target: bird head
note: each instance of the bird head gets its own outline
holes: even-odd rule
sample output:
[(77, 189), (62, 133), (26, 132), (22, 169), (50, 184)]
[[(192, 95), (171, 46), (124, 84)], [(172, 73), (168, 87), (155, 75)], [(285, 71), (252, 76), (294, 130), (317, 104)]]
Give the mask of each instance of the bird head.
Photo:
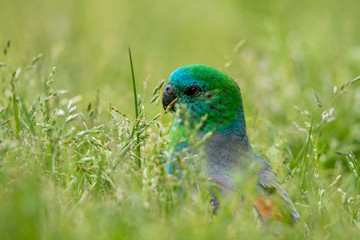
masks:
[(239, 116), (239, 114), (243, 116), (243, 106), (239, 87), (231, 78), (224, 73), (212, 67), (204, 65), (187, 65), (176, 70), (171, 74), (168, 82), (164, 89), (162, 101), (165, 110), (175, 111), (184, 105), (190, 115), (190, 119), (196, 123), (199, 122), (202, 117), (206, 116), (203, 131), (212, 131), (210, 130), (220, 131), (230, 126)]

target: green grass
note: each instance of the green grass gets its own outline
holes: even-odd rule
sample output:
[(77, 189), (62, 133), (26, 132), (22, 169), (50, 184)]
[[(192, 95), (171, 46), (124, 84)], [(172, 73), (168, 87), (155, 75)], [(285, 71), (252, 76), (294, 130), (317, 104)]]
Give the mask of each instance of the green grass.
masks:
[[(358, 239), (360, 227), (360, 163), (360, 90), (359, 86), (360, 36), (359, 1), (350, 0), (345, 3), (333, 0), (290, 2), (283, 0), (277, 2), (231, 1), (181, 1), (168, 3), (157, 1), (106, 1), (101, 4), (97, 1), (13, 1), (0, 2), (0, 87), (0, 225), (1, 239), (261, 239)], [(301, 215), (301, 221), (294, 226), (284, 222), (259, 223), (253, 212), (253, 179), (241, 179), (241, 191), (225, 199), (218, 213), (214, 216), (211, 212), (208, 188), (211, 184), (200, 168), (195, 169), (185, 164), (183, 159), (177, 159), (183, 167), (181, 180), (164, 173), (163, 165), (169, 140), (167, 136), (172, 116), (163, 112), (160, 102), (163, 82), (176, 67), (194, 63), (208, 64), (226, 72), (239, 83), (243, 95), (249, 138), (255, 151), (268, 161), (284, 184)], [(134, 71), (129, 66), (128, 46), (131, 45)], [(137, 95), (133, 90), (135, 82), (132, 72), (136, 75)]]

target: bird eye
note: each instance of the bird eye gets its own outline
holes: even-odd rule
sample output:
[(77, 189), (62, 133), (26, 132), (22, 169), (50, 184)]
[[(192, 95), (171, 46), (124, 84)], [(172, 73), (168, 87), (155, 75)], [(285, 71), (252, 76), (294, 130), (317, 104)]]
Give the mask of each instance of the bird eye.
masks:
[(188, 96), (194, 96), (198, 94), (200, 91), (201, 93), (201, 89), (200, 87), (196, 85), (191, 85), (193, 86), (190, 86), (186, 89), (184, 93)]

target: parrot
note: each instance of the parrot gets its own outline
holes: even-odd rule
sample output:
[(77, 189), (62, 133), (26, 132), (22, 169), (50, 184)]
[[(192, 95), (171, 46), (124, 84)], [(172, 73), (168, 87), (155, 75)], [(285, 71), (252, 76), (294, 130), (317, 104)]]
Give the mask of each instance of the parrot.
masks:
[[(211, 190), (214, 213), (220, 207), (219, 196), (225, 196), (230, 190), (235, 190), (234, 180), (234, 172), (243, 172), (254, 162), (257, 166), (255, 176), (257, 187), (260, 193), (254, 204), (255, 208), (261, 220), (278, 219), (282, 217), (280, 212), (275, 205), (267, 196), (276, 194), (281, 200), (286, 212), (292, 221), (298, 221), (300, 216), (292, 201), (277, 176), (268, 163), (252, 150), (247, 134), (244, 110), (240, 88), (234, 80), (226, 74), (210, 66), (199, 64), (194, 64), (178, 68), (171, 74), (167, 83), (164, 87), (162, 102), (165, 112), (169, 111), (175, 113), (180, 110), (180, 114), (175, 114), (175, 118), (169, 132), (171, 144), (175, 152), (187, 147), (186, 136), (187, 128), (195, 128), (195, 124), (202, 123), (197, 133), (200, 139), (210, 133), (211, 134), (205, 145), (204, 155), (208, 177), (218, 188), (218, 194)], [(190, 117), (190, 124), (186, 124), (180, 119), (182, 110), (187, 112)], [(173, 174), (173, 165), (171, 161), (167, 168), (168, 174)]]

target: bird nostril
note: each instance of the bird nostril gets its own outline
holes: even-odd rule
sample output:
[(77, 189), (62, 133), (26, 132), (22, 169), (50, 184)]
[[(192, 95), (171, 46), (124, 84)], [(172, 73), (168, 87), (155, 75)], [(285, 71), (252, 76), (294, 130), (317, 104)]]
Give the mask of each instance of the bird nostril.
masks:
[(170, 85), (166, 85), (168, 86), (165, 86), (165, 91), (168, 95), (169, 94), (173, 93), (173, 89)]

